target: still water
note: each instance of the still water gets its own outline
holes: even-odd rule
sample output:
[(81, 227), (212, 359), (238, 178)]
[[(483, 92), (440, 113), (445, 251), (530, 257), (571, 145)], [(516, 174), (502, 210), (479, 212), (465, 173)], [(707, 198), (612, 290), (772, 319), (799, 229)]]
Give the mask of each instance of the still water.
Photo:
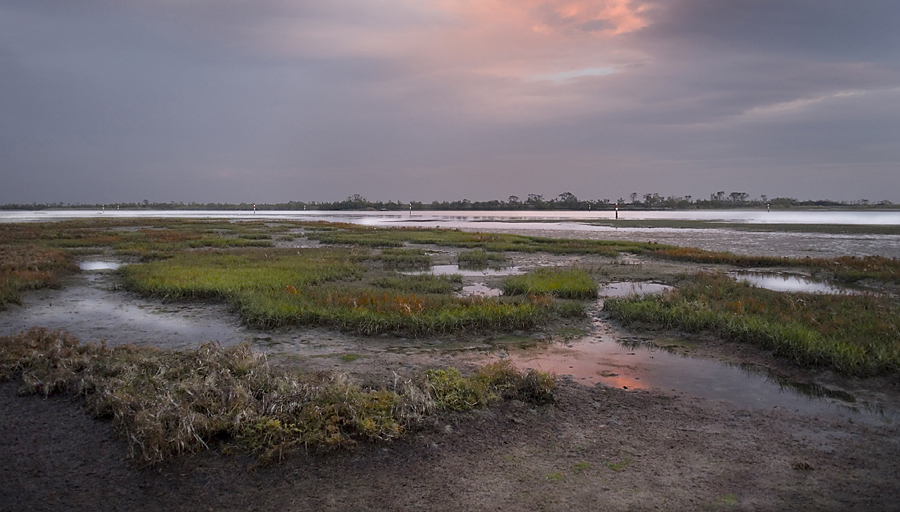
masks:
[[(271, 210), (254, 212), (249, 210), (111, 210), (0, 210), (0, 222), (29, 222), (105, 216), (115, 218), (207, 218), (252, 219), (329, 220), (340, 222), (388, 223), (405, 222), (413, 223), (434, 222), (454, 223), (459, 222), (538, 222), (553, 221), (588, 222), (596, 220), (610, 220), (616, 218), (613, 210), (593, 211), (394, 211), (307, 211), (291, 210), (283, 211)], [(620, 210), (619, 219), (640, 220), (690, 220), (764, 224), (787, 224), (900, 225), (900, 211), (814, 211), (714, 210)]]
[(859, 292), (845, 288), (839, 287), (823, 281), (819, 281), (795, 275), (785, 274), (754, 272), (738, 272), (728, 274), (737, 280), (749, 283), (754, 286), (780, 292), (793, 292), (835, 294), (854, 294)]
[[(197, 218), (244, 220), (295, 220), (347, 222), (369, 225), (455, 228), (470, 231), (502, 232), (538, 236), (592, 239), (646, 241), (752, 255), (774, 254), (791, 257), (822, 257), (879, 255), (900, 258), (900, 235), (863, 233), (835, 234), (810, 232), (758, 231), (742, 231), (720, 227), (707, 229), (683, 228), (646, 228), (591, 225), (593, 221), (613, 219), (613, 211), (575, 212), (498, 212), (464, 211), (366, 212), (286, 211), (137, 211), (44, 210), (40, 211), (0, 211), (0, 222), (23, 222), (50, 221), (77, 218)], [(812, 226), (830, 224), (862, 226), (900, 226), (900, 211), (805, 211), (767, 212), (760, 210), (687, 210), (683, 211), (620, 211), (620, 219), (645, 220), (687, 220), (718, 221), (737, 224), (803, 224)]]

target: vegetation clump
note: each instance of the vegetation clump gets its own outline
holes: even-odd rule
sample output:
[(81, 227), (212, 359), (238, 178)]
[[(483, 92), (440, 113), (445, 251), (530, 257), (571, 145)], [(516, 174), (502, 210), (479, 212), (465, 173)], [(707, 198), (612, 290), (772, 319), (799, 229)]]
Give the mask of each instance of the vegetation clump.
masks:
[(381, 259), (386, 268), (427, 268), (431, 266), (431, 258), (424, 250), (420, 249), (387, 248), (382, 250), (381, 255)]
[(60, 277), (68, 273), (74, 272), (79, 269), (70, 255), (62, 251), (54, 249), (45, 249), (31, 245), (14, 246), (10, 245), (0, 245), (0, 309), (4, 309), (9, 303), (20, 303), (22, 291), (58, 286)]
[(472, 268), (483, 268), (492, 265), (500, 265), (508, 260), (504, 253), (498, 252), (491, 252), (480, 249), (476, 249), (468, 251), (463, 251), (458, 256), (458, 262), (461, 267)]
[(503, 283), (503, 293), (509, 295), (531, 294), (550, 295), (560, 298), (571, 299), (589, 299), (597, 296), (598, 286), (589, 273), (582, 269), (560, 269), (543, 267), (526, 274), (507, 277)]
[(69, 393), (83, 397), (87, 408), (94, 415), (111, 419), (116, 430), (130, 442), (131, 456), (150, 465), (184, 453), (207, 449), (220, 442), (229, 450), (248, 450), (265, 459), (278, 458), (296, 450), (326, 450), (369, 441), (390, 441), (398, 438), (436, 410), (468, 410), (504, 396), (542, 404), (553, 399), (553, 377), (539, 372), (519, 373), (507, 362), (487, 366), (465, 379), (454, 369), (434, 370), (417, 380), (399, 379), (392, 389), (366, 389), (340, 375), (300, 375), (270, 367), (264, 355), (253, 352), (247, 344), (225, 347), (209, 342), (191, 351), (168, 351), (130, 346), (108, 347), (102, 344), (82, 344), (67, 332), (36, 329), (0, 339), (0, 380), (21, 379), (23, 393)]
[(423, 274), (418, 274), (414, 275), (399, 275), (373, 279), (372, 284), (378, 287), (399, 290), (409, 292), (431, 294), (448, 294), (458, 289), (462, 283), (462, 276), (458, 274), (445, 275)]
[(361, 262), (366, 259), (367, 251), (326, 248), (311, 250), (263, 250), (236, 252), (194, 252), (177, 255), (167, 260), (127, 266), (123, 270), (125, 288), (170, 300), (203, 298), (225, 300), (232, 304), (247, 324), (262, 328), (296, 325), (323, 325), (366, 334), (403, 331), (417, 335), (438, 332), (529, 328), (550, 318), (557, 309), (549, 301), (503, 297), (457, 297), (448, 294), (458, 283), (459, 278), (409, 276), (375, 279), (369, 285), (360, 281), (366, 272)]
[(900, 307), (889, 297), (870, 295), (839, 295), (777, 292), (760, 288), (717, 274), (699, 274), (688, 283), (663, 295), (648, 295), (605, 300), (605, 309), (627, 324), (638, 322), (661, 328), (674, 328), (692, 332), (707, 331), (723, 335), (735, 340), (754, 343), (803, 364), (823, 365), (851, 375), (895, 374), (900, 371)]
[(480, 367), (471, 377), (465, 377), (455, 368), (431, 370), (426, 372), (429, 387), (438, 407), (450, 410), (462, 411), (484, 406), (500, 398), (515, 398), (538, 404), (547, 403), (553, 400), (554, 379), (551, 374), (531, 369), (524, 374), (515, 369), (509, 361), (501, 361)]

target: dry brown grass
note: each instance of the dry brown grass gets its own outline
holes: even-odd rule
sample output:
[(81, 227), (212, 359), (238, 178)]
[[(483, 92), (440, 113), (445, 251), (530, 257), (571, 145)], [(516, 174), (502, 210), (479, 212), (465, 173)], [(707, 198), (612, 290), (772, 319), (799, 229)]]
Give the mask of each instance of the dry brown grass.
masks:
[[(83, 344), (66, 332), (34, 328), (22, 334), (0, 338), (0, 380), (20, 379), (22, 393), (70, 393), (82, 396), (88, 409), (97, 416), (111, 418), (117, 431), (130, 442), (131, 456), (148, 465), (185, 453), (209, 448), (213, 443), (221, 443), (226, 450), (254, 451), (264, 460), (277, 459), (297, 450), (326, 450), (368, 441), (389, 441), (396, 439), (436, 409), (462, 410), (483, 405), (503, 395), (541, 403), (552, 397), (553, 377), (521, 374), (508, 366), (496, 365), (465, 379), (451, 368), (452, 381), (428, 374), (414, 380), (397, 378), (391, 389), (364, 389), (344, 376), (329, 374), (301, 375), (271, 368), (264, 355), (253, 352), (248, 345), (224, 347), (209, 342), (192, 351), (166, 351), (128, 346), (110, 348), (102, 344)], [(447, 396), (474, 393), (482, 398), (465, 406), (447, 403)]]
[(22, 291), (55, 286), (59, 285), (59, 278), (69, 273), (76, 272), (78, 268), (71, 255), (59, 250), (42, 248), (31, 245), (0, 245), (0, 310), (8, 303), (19, 303)]

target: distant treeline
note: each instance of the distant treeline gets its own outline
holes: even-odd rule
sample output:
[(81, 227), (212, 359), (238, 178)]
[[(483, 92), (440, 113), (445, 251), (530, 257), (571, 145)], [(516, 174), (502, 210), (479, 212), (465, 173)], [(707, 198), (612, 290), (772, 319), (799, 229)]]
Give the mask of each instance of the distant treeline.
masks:
[(312, 202), (292, 201), (284, 203), (186, 203), (180, 202), (154, 203), (147, 200), (137, 203), (81, 204), (56, 203), (8, 204), (0, 205), (0, 209), (15, 210), (72, 209), (223, 210), (357, 210), (394, 211), (417, 210), (557, 210), (580, 211), (622, 209), (651, 209), (655, 210), (678, 209), (700, 209), (773, 208), (777, 209), (798, 208), (838, 208), (869, 209), (900, 208), (887, 200), (874, 202), (864, 199), (853, 201), (811, 200), (802, 201), (792, 198), (777, 197), (771, 199), (764, 195), (752, 200), (747, 193), (733, 192), (727, 195), (722, 190), (706, 198), (698, 199), (691, 196), (673, 196), (663, 197), (656, 193), (640, 195), (631, 193), (629, 198), (585, 200), (579, 199), (570, 192), (564, 192), (556, 197), (547, 199), (539, 194), (529, 194), (525, 199), (512, 195), (505, 200), (471, 201), (467, 199), (426, 203), (415, 201), (406, 202), (394, 201), (370, 201), (357, 193), (341, 201), (329, 202)]

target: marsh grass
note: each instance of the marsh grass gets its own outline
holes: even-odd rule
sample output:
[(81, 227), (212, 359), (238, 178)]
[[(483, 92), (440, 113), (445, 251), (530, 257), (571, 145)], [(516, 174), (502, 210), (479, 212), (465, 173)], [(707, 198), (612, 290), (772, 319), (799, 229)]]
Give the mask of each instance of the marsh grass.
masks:
[(569, 299), (588, 299), (597, 297), (598, 287), (588, 272), (582, 269), (561, 269), (544, 267), (526, 274), (511, 276), (504, 279), (502, 286), (503, 293), (507, 295), (537, 294), (544, 295), (551, 295), (555, 297)]
[(388, 268), (401, 268), (416, 269), (427, 268), (431, 266), (431, 258), (424, 250), (420, 249), (386, 248), (381, 251), (380, 257), (384, 266)]
[(22, 291), (58, 286), (60, 277), (70, 273), (77, 272), (78, 268), (71, 255), (59, 250), (42, 248), (32, 245), (0, 245), (0, 309), (4, 308), (11, 303), (20, 303)]
[(480, 249), (473, 249), (475, 250), (463, 251), (458, 256), (458, 263), (460, 267), (467, 268), (484, 268), (493, 265), (501, 265), (509, 260), (504, 253), (498, 252), (491, 252)]
[(399, 275), (373, 279), (372, 284), (377, 287), (400, 290), (406, 292), (411, 292), (429, 294), (449, 294), (459, 289), (462, 284), (462, 276), (458, 274), (445, 275), (423, 274), (418, 274), (414, 275)]
[[(165, 259), (177, 253), (202, 248), (229, 248), (272, 247), (273, 240), (286, 239), (301, 231), (308, 237), (326, 244), (379, 247), (399, 249), (398, 255), (422, 249), (402, 247), (407, 244), (432, 244), (484, 251), (484, 257), (490, 259), (508, 251), (562, 254), (591, 254), (614, 257), (623, 252), (670, 260), (726, 264), (738, 267), (803, 267), (843, 281), (867, 279), (900, 282), (900, 259), (875, 256), (833, 258), (788, 258), (773, 256), (743, 256), (724, 251), (710, 251), (659, 244), (624, 241), (562, 239), (493, 233), (476, 233), (447, 229), (379, 228), (342, 223), (306, 222), (267, 223), (262, 221), (229, 221), (186, 219), (83, 219), (49, 223), (13, 223), (0, 225), (0, 245), (33, 245), (42, 249), (60, 249), (68, 251), (109, 249), (120, 255), (144, 260)], [(396, 259), (402, 265), (403, 256)]]
[(846, 374), (854, 375), (895, 374), (900, 372), (900, 310), (894, 298), (870, 295), (838, 295), (777, 292), (755, 287), (722, 275), (700, 273), (688, 283), (664, 295), (648, 295), (605, 301), (605, 309), (625, 323), (640, 322), (662, 328), (675, 328), (691, 332), (708, 331), (773, 350), (775, 354), (803, 364), (828, 366)]
[(183, 253), (166, 260), (124, 267), (121, 271), (126, 289), (168, 300), (214, 299), (227, 301), (238, 311), (245, 323), (262, 328), (296, 325), (321, 325), (367, 334), (401, 331), (416, 335), (440, 332), (529, 328), (552, 317), (556, 311), (571, 311), (563, 307), (557, 308), (548, 301), (517, 298), (456, 297), (448, 294), (459, 282), (459, 277), (412, 276), (375, 278), (370, 286), (363, 280), (366, 270), (361, 263), (369, 258), (366, 250), (325, 248), (302, 250), (278, 250), (210, 251)]
[(559, 254), (596, 254), (614, 256), (621, 252), (642, 252), (661, 247), (675, 248), (652, 243), (546, 238), (509, 234), (468, 232), (450, 229), (380, 228), (352, 225), (343, 225), (337, 230), (326, 232), (311, 232), (306, 235), (325, 244), (374, 246), (378, 247), (401, 247), (404, 243), (425, 244), (473, 249), (479, 249), (490, 252), (516, 251), (521, 252), (545, 252)]
[(837, 281), (852, 282), (865, 279), (900, 282), (900, 259), (877, 256), (867, 256), (863, 257), (847, 256), (832, 258), (794, 258), (771, 256), (753, 256), (737, 255), (731, 252), (709, 251), (697, 248), (677, 247), (679, 248), (660, 248), (653, 251), (650, 255), (658, 258), (690, 262), (725, 264), (743, 268), (754, 267), (803, 267), (818, 271), (829, 272)]
[(329, 374), (303, 375), (270, 368), (264, 355), (253, 352), (247, 344), (224, 348), (211, 342), (189, 351), (166, 351), (132, 346), (108, 347), (102, 344), (83, 344), (66, 332), (34, 328), (26, 333), (0, 338), (0, 381), (20, 379), (22, 393), (41, 394), (67, 393), (82, 396), (87, 409), (96, 416), (111, 419), (117, 432), (129, 442), (131, 456), (149, 465), (183, 454), (221, 445), (225, 451), (241, 450), (256, 453), (264, 460), (276, 459), (296, 451), (322, 451), (363, 442), (396, 440), (436, 410), (460, 411), (482, 406), (504, 397), (543, 403), (553, 399), (554, 377), (540, 372), (518, 373), (507, 361), (487, 366), (465, 379), (455, 369), (435, 370), (414, 379), (397, 378), (392, 389), (367, 389), (358, 385), (345, 376)]

